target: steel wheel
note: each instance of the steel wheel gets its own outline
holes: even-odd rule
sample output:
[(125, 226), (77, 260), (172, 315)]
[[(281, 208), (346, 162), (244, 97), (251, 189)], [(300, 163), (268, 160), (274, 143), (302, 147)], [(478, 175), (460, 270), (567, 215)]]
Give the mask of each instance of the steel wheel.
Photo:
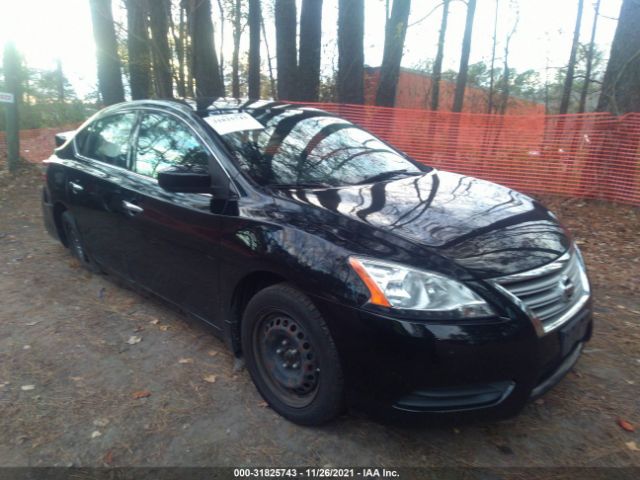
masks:
[(273, 312), (263, 316), (254, 328), (253, 345), (254, 353), (258, 367), (273, 390), (279, 393), (282, 401), (291, 407), (300, 408), (307, 406), (314, 400), (318, 390), (320, 372), (310, 339), (298, 322), (283, 312)]

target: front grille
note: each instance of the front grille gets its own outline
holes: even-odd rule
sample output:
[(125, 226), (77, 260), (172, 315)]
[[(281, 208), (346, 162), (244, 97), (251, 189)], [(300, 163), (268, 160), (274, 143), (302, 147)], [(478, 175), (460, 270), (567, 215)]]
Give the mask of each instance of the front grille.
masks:
[(553, 330), (567, 321), (587, 302), (590, 293), (588, 281), (578, 253), (572, 251), (567, 253), (552, 263), (530, 271), (495, 279), (494, 284), (512, 297), (518, 300), (518, 304), (525, 309), (535, 323), (540, 323), (544, 333)]

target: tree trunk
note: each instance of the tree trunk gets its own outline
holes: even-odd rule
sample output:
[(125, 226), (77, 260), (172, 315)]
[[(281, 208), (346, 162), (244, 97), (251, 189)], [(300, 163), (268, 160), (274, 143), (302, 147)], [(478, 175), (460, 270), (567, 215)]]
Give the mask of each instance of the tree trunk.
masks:
[(149, 43), (147, 20), (148, 11), (147, 0), (127, 0), (126, 2), (128, 31), (127, 40), (130, 86), (131, 90), (131, 96), (133, 100), (148, 98), (150, 89), (150, 66)]
[(492, 53), (490, 71), (490, 77), (489, 94), (487, 106), (487, 113), (491, 114), (493, 111), (493, 103), (495, 80), (495, 61), (496, 57), (497, 37), (498, 18), (499, 12), (499, 4), (500, 0), (495, 0), (494, 30), (493, 32), (492, 47)]
[(471, 48), (471, 44), (476, 5), (476, 0), (468, 0), (466, 21), (461, 54), (460, 66), (456, 81), (456, 85), (452, 110), (454, 112), (461, 112), (463, 107), (466, 86), (468, 74), (468, 67)]
[(519, 12), (511, 32), (507, 36), (505, 44), (504, 55), (504, 65), (502, 83), (502, 96), (501, 101), (500, 112), (503, 116), (508, 108), (508, 104), (510, 93), (510, 70), (508, 61), (509, 57), (510, 47), (511, 40), (517, 29), (519, 21)]
[(587, 56), (587, 60), (584, 83), (581, 93), (578, 113), (584, 113), (586, 109), (586, 102), (591, 81), (591, 74), (593, 66), (593, 60), (595, 48), (595, 40), (601, 1), (597, 0), (595, 7), (594, 19), (592, 27), (591, 36)]
[(96, 46), (97, 68), (97, 73), (99, 89), (102, 100), (105, 105), (109, 105), (124, 101), (124, 91), (121, 74), (121, 65), (117, 49), (117, 43), (111, 7), (111, 0), (90, 0), (90, 5), (94, 36)]
[(178, 64), (177, 72), (174, 72), (174, 77), (179, 98), (186, 98), (186, 94), (185, 75), (184, 71), (185, 67), (185, 54), (184, 50), (186, 42), (185, 41), (185, 27), (184, 8), (181, 1), (178, 6), (179, 12), (179, 23), (177, 29), (172, 15), (169, 16), (171, 33), (173, 37), (175, 54)]
[(322, 0), (303, 0), (301, 9), (300, 26), (300, 41), (298, 71), (298, 87), (300, 100), (314, 102), (318, 100), (320, 80), (320, 76), (322, 9), (323, 4)]
[(399, 77), (401, 63), (411, 3), (411, 0), (394, 0), (391, 10), (391, 14), (386, 25), (385, 34), (385, 41), (382, 65), (380, 69), (380, 76), (376, 98), (376, 105), (385, 106), (394, 106), (395, 102), (396, 90)]
[(168, 27), (169, 5), (168, 0), (151, 0), (149, 3), (149, 11), (152, 42), (151, 40), (155, 91), (157, 98), (173, 98), (173, 93), (171, 65), (171, 55), (168, 42)]
[(339, 0), (338, 25), (338, 55), (337, 90), (338, 102), (350, 104), (364, 104), (364, 0)]
[(443, 5), (443, 10), (439, 35), (437, 52), (433, 67), (432, 78), (431, 110), (437, 111), (439, 106), (440, 83), (441, 81), (442, 67), (447, 26), (449, 10), (450, 0), (444, 0)]
[(233, 40), (234, 45), (232, 57), (232, 96), (239, 99), (240, 95), (239, 66), (239, 52), (242, 29), (242, 17), (241, 0), (235, 0), (234, 7)]
[(576, 18), (576, 22), (574, 30), (572, 46), (565, 79), (559, 112), (561, 114), (565, 114), (568, 112), (571, 96), (571, 92), (574, 78), (577, 53), (578, 48), (583, 9), (584, 4), (584, 0), (578, 0), (578, 9)]
[(248, 18), (250, 39), (249, 44), (248, 88), (248, 95), (250, 99), (256, 99), (260, 98), (260, 60), (261, 14), (261, 9), (260, 0), (249, 0), (249, 14)]
[(640, 3), (636, 0), (624, 0), (622, 6), (603, 83), (602, 91), (598, 105), (598, 111), (609, 111), (617, 115), (632, 112), (640, 112), (640, 27)]
[(275, 0), (276, 51), (278, 84), (277, 89), (278, 98), (282, 100), (295, 100), (296, 96), (297, 60), (297, 13), (295, 0)]
[(264, 21), (264, 16), (261, 19), (261, 30), (267, 56), (267, 62), (269, 74), (270, 87), (271, 93), (271, 97), (275, 99), (277, 97), (276, 86), (273, 70), (272, 64), (272, 60)]
[(214, 100), (224, 94), (219, 74), (219, 68), (214, 41), (214, 32), (211, 15), (211, 0), (197, 0), (193, 6), (192, 15), (193, 66), (197, 104), (200, 109), (206, 108)]
[(225, 20), (224, 9), (222, 0), (217, 0), (220, 18), (220, 40), (219, 71), (220, 81), (222, 92), (222, 96), (226, 95), (225, 87), (224, 66), (224, 28)]
[(58, 102), (63, 103), (65, 102), (65, 80), (61, 61), (58, 57), (56, 60), (56, 76), (55, 74), (56, 82), (57, 97)]

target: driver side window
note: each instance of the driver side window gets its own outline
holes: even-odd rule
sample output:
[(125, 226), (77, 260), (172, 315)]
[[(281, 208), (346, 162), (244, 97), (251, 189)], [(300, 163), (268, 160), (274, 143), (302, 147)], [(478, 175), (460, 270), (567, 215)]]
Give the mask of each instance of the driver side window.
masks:
[(208, 163), (209, 155), (206, 150), (189, 127), (181, 121), (168, 115), (160, 113), (144, 113), (140, 123), (139, 131), (136, 141), (135, 156), (133, 164), (133, 169), (136, 173), (155, 178), (159, 172), (173, 166), (183, 166), (202, 172), (208, 172)]

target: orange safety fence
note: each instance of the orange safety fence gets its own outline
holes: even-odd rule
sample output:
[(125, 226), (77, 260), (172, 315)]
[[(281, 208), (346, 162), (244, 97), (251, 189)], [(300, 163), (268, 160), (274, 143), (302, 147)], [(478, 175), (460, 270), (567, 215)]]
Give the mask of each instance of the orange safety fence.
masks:
[[(335, 113), (371, 131), (420, 162), (439, 168), (496, 182), (527, 193), (538, 194), (554, 194), (572, 197), (600, 199), (640, 205), (640, 112), (619, 117), (606, 113), (597, 113), (566, 115), (501, 115), (443, 112), (370, 106), (318, 103), (309, 105)], [(21, 155), (29, 161), (38, 162), (48, 157), (53, 149), (55, 133), (75, 128), (76, 124), (61, 127), (21, 131)], [(4, 141), (4, 135), (0, 131), (0, 146)]]
[(442, 169), (497, 182), (527, 193), (555, 194), (573, 197), (594, 198), (640, 205), (640, 114), (629, 114), (619, 117), (606, 113), (598, 113), (563, 115), (507, 115), (460, 113), (354, 105), (319, 103), (312, 106), (333, 112), (371, 131), (420, 162)]

